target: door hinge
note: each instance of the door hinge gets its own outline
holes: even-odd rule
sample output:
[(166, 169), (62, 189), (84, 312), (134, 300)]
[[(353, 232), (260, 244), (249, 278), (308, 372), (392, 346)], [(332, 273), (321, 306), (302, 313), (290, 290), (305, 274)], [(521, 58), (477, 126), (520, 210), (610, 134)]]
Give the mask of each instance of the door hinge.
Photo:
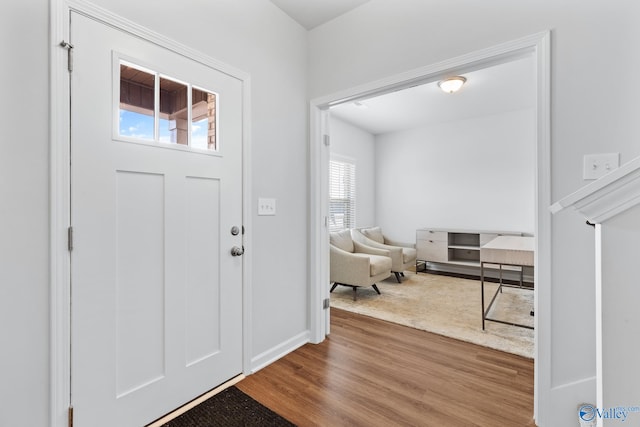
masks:
[(63, 40), (63, 41), (60, 42), (60, 46), (68, 50), (68, 71), (71, 72), (73, 71), (73, 50), (74, 46), (71, 44)]
[(73, 229), (70, 225), (70, 227), (68, 227), (68, 251), (72, 251), (73, 249)]
[(327, 298), (323, 300), (323, 309), (327, 309), (330, 308), (330, 300), (331, 299)]
[(325, 146), (330, 146), (330, 136), (325, 134), (324, 136), (323, 134), (323, 142)]
[(68, 427), (73, 427), (73, 406), (69, 406), (68, 411)]

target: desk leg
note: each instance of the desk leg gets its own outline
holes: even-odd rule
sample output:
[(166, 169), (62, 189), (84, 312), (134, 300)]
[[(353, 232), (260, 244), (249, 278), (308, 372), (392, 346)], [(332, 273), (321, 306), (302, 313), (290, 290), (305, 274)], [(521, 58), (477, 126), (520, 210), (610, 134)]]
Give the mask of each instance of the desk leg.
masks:
[(521, 269), (520, 272), (520, 288), (524, 287), (523, 286), (523, 279), (524, 267), (522, 266), (519, 268)]
[(484, 287), (484, 262), (481, 262), (481, 290), (482, 320), (482, 330), (485, 330), (485, 308)]

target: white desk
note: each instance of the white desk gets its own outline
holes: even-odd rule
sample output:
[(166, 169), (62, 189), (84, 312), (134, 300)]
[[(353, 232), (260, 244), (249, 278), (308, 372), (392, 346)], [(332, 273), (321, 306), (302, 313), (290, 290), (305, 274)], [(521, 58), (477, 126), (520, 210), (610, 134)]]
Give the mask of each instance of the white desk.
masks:
[[(500, 323), (532, 329), (534, 327), (486, 317), (497, 297), (504, 287), (513, 287), (524, 288), (523, 284), (523, 273), (524, 267), (530, 267), (534, 266), (534, 259), (535, 241), (534, 237), (512, 236), (499, 236), (484, 245), (480, 249), (481, 277), (482, 323), (483, 331), (485, 328), (485, 321), (492, 321)], [(499, 286), (487, 308), (485, 310), (484, 285), (484, 264), (489, 264), (498, 265), (500, 271), (499, 282)], [(503, 283), (502, 272), (502, 266), (511, 266), (520, 267), (520, 286), (507, 284)]]

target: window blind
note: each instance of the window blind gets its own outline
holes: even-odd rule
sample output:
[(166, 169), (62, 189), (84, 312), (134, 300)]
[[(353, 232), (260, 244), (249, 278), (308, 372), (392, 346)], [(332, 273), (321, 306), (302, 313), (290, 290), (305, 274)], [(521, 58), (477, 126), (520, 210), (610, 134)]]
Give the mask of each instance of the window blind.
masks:
[(329, 175), (330, 179), (329, 190), (330, 199), (329, 208), (329, 231), (333, 232), (351, 228), (355, 228), (356, 201), (355, 197), (356, 189), (355, 185), (356, 175), (355, 164), (347, 161), (331, 160)]

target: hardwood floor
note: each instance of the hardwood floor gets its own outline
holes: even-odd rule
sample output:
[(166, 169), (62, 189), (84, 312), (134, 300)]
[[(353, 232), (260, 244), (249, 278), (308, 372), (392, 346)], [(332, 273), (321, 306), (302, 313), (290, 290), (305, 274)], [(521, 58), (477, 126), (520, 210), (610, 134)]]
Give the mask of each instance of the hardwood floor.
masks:
[(237, 387), (260, 402), (299, 426), (429, 426), (448, 427), (465, 426), (518, 427), (533, 426), (533, 361), (528, 359), (437, 335), (332, 308), (331, 335), (320, 345), (308, 344), (238, 383)]

